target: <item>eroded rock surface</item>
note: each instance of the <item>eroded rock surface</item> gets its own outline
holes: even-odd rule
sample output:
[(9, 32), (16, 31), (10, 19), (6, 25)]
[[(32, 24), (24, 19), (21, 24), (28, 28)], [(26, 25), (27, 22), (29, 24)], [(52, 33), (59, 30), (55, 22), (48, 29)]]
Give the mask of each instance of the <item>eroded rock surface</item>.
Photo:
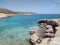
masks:
[[(33, 45), (60, 45), (60, 34), (59, 33), (60, 33), (60, 19), (50, 19), (50, 21), (54, 21), (57, 22), (59, 26), (57, 26), (55, 27), (57, 31), (55, 33), (50, 33), (50, 32), (53, 32), (53, 31), (51, 31), (52, 30), (51, 27), (48, 26), (50, 29), (48, 32), (50, 33), (50, 35), (48, 35), (48, 37), (50, 36), (53, 38), (45, 38), (44, 37), (42, 38), (42, 43), (39, 44), (37, 43)], [(40, 34), (42, 34), (43, 37), (43, 34), (45, 35), (46, 33), (44, 34), (44, 32), (43, 32), (42, 33), (38, 31)], [(56, 36), (54, 38), (52, 36)], [(47, 30), (43, 28), (44, 30)], [(53, 35), (51, 36), (51, 35)], [(41, 38), (39, 37), (41, 39)], [(42, 30), (42, 29), (41, 29)], [(40, 35), (41, 36), (41, 35)]]

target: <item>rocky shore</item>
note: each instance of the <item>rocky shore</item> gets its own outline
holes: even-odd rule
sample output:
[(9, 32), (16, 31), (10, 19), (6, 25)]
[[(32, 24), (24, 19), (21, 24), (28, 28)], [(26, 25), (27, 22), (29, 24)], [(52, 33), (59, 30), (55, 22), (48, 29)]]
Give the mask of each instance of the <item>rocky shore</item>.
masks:
[(0, 8), (0, 18), (4, 18), (12, 16), (16, 16), (17, 14), (20, 15), (30, 15), (35, 14), (37, 13), (31, 12), (17, 12), (9, 10), (4, 8)]
[(54, 38), (52, 38), (49, 44), (50, 45), (60, 45), (60, 19), (51, 19), (57, 22), (59, 26), (55, 28), (57, 29), (57, 31)]
[(15, 16), (17, 14), (10, 14), (0, 13), (0, 18), (6, 18), (11, 16)]
[[(35, 33), (36, 31), (34, 32), (33, 30), (30, 34), (32, 36), (30, 38), (31, 38), (31, 42), (30, 43), (33, 42), (33, 44), (32, 45), (60, 45), (60, 34), (59, 33), (60, 33), (60, 19), (48, 19), (50, 21), (50, 25), (52, 21), (52, 25), (55, 25), (53, 27), (56, 26), (55, 28), (56, 28), (57, 31), (55, 31), (55, 29), (53, 30), (53, 29), (51, 29), (51, 26), (46, 26), (50, 28), (48, 29), (48, 33), (44, 33), (45, 36), (47, 35), (47, 38), (41, 38), (43, 36), (43, 37), (45, 37), (42, 35), (43, 34), (43, 31), (42, 31), (42, 33), (38, 31), (39, 33), (38, 34), (40, 34), (40, 37), (38, 37), (37, 33)], [(46, 21), (42, 23), (46, 23)], [(36, 40), (39, 42), (37, 43)], [(40, 28), (41, 29), (40, 31), (43, 30)], [(59, 25), (57, 26), (57, 24)], [(51, 34), (50, 32), (52, 32)], [(39, 40), (37, 40), (38, 38)], [(38, 22), (41, 23), (41, 22)], [(52, 30), (53, 30), (53, 33)], [(49, 30), (51, 30), (49, 31)], [(49, 22), (48, 23), (49, 23)], [(55, 24), (54, 24), (55, 23)], [(47, 35), (48, 34), (48, 35)], [(42, 36), (41, 35), (42, 35)]]

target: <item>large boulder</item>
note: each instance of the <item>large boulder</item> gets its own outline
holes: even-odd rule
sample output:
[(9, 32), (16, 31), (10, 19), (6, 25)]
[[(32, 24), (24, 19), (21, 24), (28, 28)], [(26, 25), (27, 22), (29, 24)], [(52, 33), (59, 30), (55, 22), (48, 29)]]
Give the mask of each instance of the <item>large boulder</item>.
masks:
[(41, 43), (42, 41), (38, 36), (38, 34), (34, 31), (30, 31), (30, 40), (29, 41), (31, 45), (34, 45), (38, 43)]

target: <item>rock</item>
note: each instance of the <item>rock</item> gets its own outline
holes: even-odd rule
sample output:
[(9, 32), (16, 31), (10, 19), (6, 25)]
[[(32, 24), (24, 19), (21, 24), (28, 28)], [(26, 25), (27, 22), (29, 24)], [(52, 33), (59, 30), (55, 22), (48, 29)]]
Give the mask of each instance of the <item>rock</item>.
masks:
[(45, 33), (53, 33), (53, 29), (51, 25), (47, 25), (46, 28), (47, 26), (47, 30), (45, 30)]
[(48, 20), (39, 20), (38, 23), (39, 24), (43, 23), (47, 23)]
[(55, 34), (57, 30), (56, 31), (56, 27), (58, 27), (58, 23), (56, 21), (50, 20), (42, 20), (37, 23), (41, 24), (44, 23), (45, 24), (46, 22), (47, 25), (51, 25), (53, 29), (53, 33)]
[(49, 43), (48, 42), (52, 39), (48, 38), (44, 38), (46, 39), (43, 39), (41, 44), (34, 44), (37, 45), (48, 45)]
[(30, 35), (33, 35), (35, 32), (35, 30), (31, 30), (30, 33)]
[(45, 36), (43, 37), (48, 38), (54, 38), (55, 36), (55, 34), (51, 33), (53, 34), (49, 33), (45, 33)]
[(45, 33), (53, 33), (53, 30), (46, 30)]
[(37, 36), (39, 35), (34, 31), (30, 31), (30, 36), (31, 34), (30, 39), (29, 41), (31, 45), (34, 45), (38, 43), (41, 43), (41, 39)]
[(60, 45), (60, 19), (51, 19), (57, 22), (59, 26), (55, 28), (57, 29), (57, 31), (54, 38), (53, 37), (48, 45)]
[(45, 23), (47, 23), (47, 25), (51, 25), (55, 27), (59, 26), (58, 25), (58, 23), (52, 20), (42, 20), (38, 21), (38, 24)]
[[(48, 20), (48, 21), (46, 20), (44, 21), (42, 20), (42, 21), (38, 22), (40, 24), (43, 22), (43, 23), (47, 23), (47, 25), (44, 25), (43, 26), (41, 25), (41, 27), (36, 31), (36, 34), (38, 34), (38, 36), (43, 41), (39, 44), (38, 43), (35, 43), (34, 45), (60, 45), (60, 34), (59, 33), (60, 33), (60, 18), (58, 22), (57, 19), (54, 20)], [(49, 39), (51, 39), (51, 41), (49, 42)], [(46, 39), (45, 36), (48, 36)], [(48, 37), (50, 37), (48, 38)], [(56, 20), (56, 21), (55, 20)], [(57, 22), (56, 21), (57, 21)], [(56, 31), (57, 30), (57, 31)], [(55, 33), (56, 33), (56, 34)], [(34, 39), (34, 38), (33, 38)]]

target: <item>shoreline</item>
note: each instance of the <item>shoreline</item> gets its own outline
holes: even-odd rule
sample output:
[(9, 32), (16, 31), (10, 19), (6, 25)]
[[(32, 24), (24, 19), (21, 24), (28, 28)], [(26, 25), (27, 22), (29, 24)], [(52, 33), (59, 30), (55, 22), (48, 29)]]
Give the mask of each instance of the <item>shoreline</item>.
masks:
[[(49, 21), (54, 21), (58, 23), (58, 26), (54, 28), (56, 28), (57, 31), (56, 31), (55, 37), (54, 38), (44, 38), (44, 39), (42, 39), (42, 43), (39, 44), (39, 43), (36, 43), (35, 45), (37, 44), (37, 45), (60, 45), (60, 34), (59, 34), (60, 33), (60, 18), (59, 19), (47, 19), (47, 20), (49, 20)], [(32, 40), (34, 40), (34, 37), (32, 37)], [(34, 34), (30, 36), (34, 36)], [(49, 40), (51, 40), (49, 41)], [(46, 20), (46, 19), (45, 20)], [(41, 30), (40, 30), (41, 31)], [(37, 33), (38, 33), (38, 32)], [(35, 38), (36, 39), (36, 38)]]
[[(16, 14), (10, 14), (0, 13), (0, 18), (6, 18), (18, 15)], [(32, 14), (17, 14), (20, 15), (25, 15), (23, 16), (28, 15), (34, 15)]]
[(59, 26), (55, 28), (57, 29), (57, 31), (54, 38), (52, 38), (50, 44), (48, 45), (60, 45), (60, 33), (59, 35), (60, 31), (60, 18), (58, 19), (51, 19), (57, 22)]
[(10, 14), (0, 13), (0, 18), (7, 18), (12, 16), (16, 16), (16, 14)]
[[(57, 31), (56, 36), (55, 38), (52, 38), (52, 40), (49, 45), (53, 45), (53, 43), (52, 43), (53, 41), (55, 45), (56, 41), (56, 40), (60, 40), (56, 38), (59, 38), (60, 37), (59, 32), (60, 34), (59, 28), (60, 30), (60, 18), (55, 18), (53, 19), (49, 19), (47, 20), (52, 20), (57, 22), (59, 25), (59, 27), (57, 27)], [(9, 17), (4, 17), (2, 18), (7, 18), (12, 16), (7, 16)], [(15, 16), (15, 15), (14, 14), (14, 16)], [(14, 45), (14, 44), (13, 43), (13, 45)], [(17, 43), (17, 45), (18, 45), (18, 44)]]

